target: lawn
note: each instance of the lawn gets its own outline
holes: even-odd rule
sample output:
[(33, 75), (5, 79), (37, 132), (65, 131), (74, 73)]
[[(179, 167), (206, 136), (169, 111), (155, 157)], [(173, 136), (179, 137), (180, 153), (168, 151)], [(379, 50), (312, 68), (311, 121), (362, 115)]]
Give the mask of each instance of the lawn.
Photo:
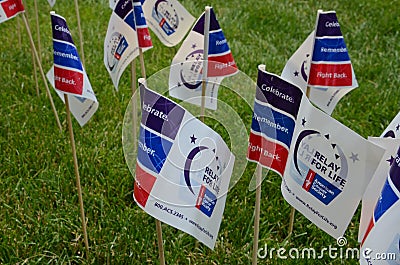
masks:
[[(103, 44), (111, 12), (107, 0), (85, 0), (79, 2), (84, 41), (86, 70), (100, 105), (93, 118), (82, 128), (73, 120), (87, 222), (90, 250), (86, 259), (70, 144), (68, 136), (65, 107), (54, 91), (51, 91), (63, 128), (61, 134), (57, 126), (38, 71), (39, 96), (37, 96), (29, 39), (20, 16), (0, 24), (0, 70), (0, 123), (1, 127), (0, 142), (2, 152), (0, 159), (0, 264), (158, 264), (157, 239), (154, 219), (141, 210), (134, 202), (132, 195), (134, 177), (126, 164), (121, 140), (124, 117), (131, 95), (129, 69), (122, 75), (118, 93), (114, 88), (103, 62)], [(318, 9), (336, 11), (357, 78), (359, 86), (340, 101), (332, 116), (362, 136), (379, 136), (399, 110), (400, 96), (400, 21), (397, 1), (329, 1), (322, 3), (315, 1), (242, 1), (234, 0), (226, 1), (180, 0), (196, 18), (202, 13), (206, 4), (213, 6), (237, 64), (243, 75), (255, 81), (258, 64), (265, 64), (268, 71), (280, 74), (286, 62), (313, 29)], [(229, 192), (216, 246), (212, 251), (188, 235), (164, 224), (162, 224), (166, 264), (247, 264), (251, 263), (255, 192), (247, 189), (256, 165), (249, 163), (236, 184)], [(290, 207), (281, 196), (279, 175), (265, 172), (262, 193), (259, 247), (292, 249), (337, 247), (336, 240), (319, 229), (298, 212), (296, 216), (293, 235), (287, 239)], [(42, 59), (43, 68), (46, 73), (53, 63), (50, 8), (46, 0), (38, 0)], [(148, 78), (169, 66), (179, 47), (166, 48), (152, 33), (154, 48), (144, 53)], [(340, 259), (340, 252), (335, 258), (326, 254), (320, 259), (279, 259), (275, 251), (272, 255), (259, 260), (259, 264), (358, 264), (358, 259)], [(73, 0), (57, 0), (53, 10), (65, 17), (75, 42), (79, 47), (79, 38)], [(221, 92), (221, 99), (236, 110), (248, 132), (251, 122), (251, 108), (230, 93)], [(358, 209), (345, 235), (348, 248), (358, 248), (357, 238), (360, 210)], [(234, 142), (217, 119), (209, 118), (204, 122), (222, 134), (227, 142)], [(32, 32), (36, 41), (35, 15), (33, 1), (25, 1)]]

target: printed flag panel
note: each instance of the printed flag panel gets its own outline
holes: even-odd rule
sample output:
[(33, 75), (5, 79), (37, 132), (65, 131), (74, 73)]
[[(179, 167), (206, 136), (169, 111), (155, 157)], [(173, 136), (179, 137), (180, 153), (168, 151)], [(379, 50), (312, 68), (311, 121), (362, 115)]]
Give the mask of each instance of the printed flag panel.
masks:
[[(255, 113), (279, 112), (284, 118), (269, 114), (269, 127), (263, 128), (253, 124), (257, 121), (253, 116), (253, 121), (248, 152), (248, 159), (274, 170), (283, 176), (281, 190), (285, 200), (321, 229), (336, 238), (343, 235), (376, 168), (383, 155), (383, 149), (366, 140), (312, 105), (300, 88), (286, 81), (280, 77), (269, 73), (265, 71), (265, 66), (260, 65), (255, 104)], [(288, 138), (282, 138), (286, 130), (282, 128), (288, 128)], [(263, 101), (262, 111), (258, 110), (258, 104)], [(293, 120), (293, 127), (288, 126), (290, 120)], [(282, 163), (277, 163), (280, 158)], [(289, 134), (289, 128), (293, 128)]]
[(2, 1), (0, 0), (0, 23), (1, 23), (10, 19), (14, 17), (20, 13), (25, 11), (23, 4), (21, 0), (4, 0)]
[(139, 146), (134, 193), (134, 197), (139, 206), (146, 212), (156, 218), (191, 235), (212, 249), (214, 247), (222, 217), (231, 174), (233, 169), (234, 157), (220, 136), (177, 104), (141, 84), (140, 88), (141, 96), (142, 116), (140, 133), (138, 145)]
[(285, 200), (320, 228), (335, 238), (342, 236), (350, 222), (364, 192), (383, 155), (383, 149), (366, 140), (337, 121), (313, 106), (306, 97), (302, 97), (299, 109), (289, 153), (281, 187), (281, 190)]
[(189, 30), (195, 19), (177, 0), (146, 0), (143, 4), (143, 11), (147, 20), (147, 22), (150, 28), (160, 40), (163, 44), (169, 47), (174, 46), (181, 42), (184, 37)]
[(357, 82), (345, 42), (340, 29), (340, 25), (337, 19), (335, 11), (318, 12), (316, 28), (308, 37), (288, 61), (283, 70), (281, 76), (285, 79), (300, 87), (305, 92), (309, 86), (309, 99), (322, 110), (330, 115), (341, 98), (358, 86)]
[[(173, 59), (170, 69), (169, 84), (169, 92), (171, 96), (182, 100), (186, 100), (197, 105), (201, 105), (202, 85), (203, 75), (204, 31), (205, 13), (203, 13), (197, 21)], [(224, 77), (232, 75), (237, 73), (237, 67), (230, 50), (226, 39), (222, 31), (212, 8), (210, 9), (210, 29), (208, 67), (208, 74), (205, 95), (205, 107), (216, 110), (217, 106), (218, 88)]]
[(142, 4), (140, 0), (134, 0), (133, 2), (134, 14), (135, 24), (137, 31), (138, 40), (139, 46), (144, 51), (145, 51), (153, 47), (152, 41), (149, 32), (144, 13), (143, 14)]
[(362, 198), (362, 204), (360, 221), (359, 228), (358, 241), (361, 242), (364, 237), (366, 231), (369, 224), (375, 208), (377, 202), (388, 175), (390, 167), (394, 160), (394, 157), (396, 157), (397, 150), (400, 145), (400, 139), (394, 139), (390, 137), (386, 138), (374, 137), (370, 137), (367, 139), (375, 144), (380, 146), (385, 149), (385, 153), (379, 165)]
[(47, 74), (47, 78), (63, 102), (64, 102), (64, 94), (68, 94), (69, 103), (71, 112), (81, 126), (87, 123), (96, 111), (98, 107), (98, 103), (92, 88), (88, 77), (82, 65), (76, 48), (73, 41), (65, 19), (61, 16), (51, 12), (51, 16), (53, 37), (53, 48), (54, 64)]
[[(360, 255), (360, 264), (371, 264), (375, 265), (380, 264), (400, 264), (400, 232), (399, 225), (400, 219), (399, 215), (400, 207), (400, 148), (399, 148), (396, 155), (393, 159), (386, 180), (379, 197), (376, 203), (374, 211), (362, 241), (361, 252), (364, 255)], [(386, 258), (391, 253), (393, 256), (389, 259), (382, 259), (382, 260), (374, 258), (377, 253), (387, 255)]]
[(400, 138), (400, 112), (399, 112), (390, 123), (386, 129), (384, 131), (381, 136), (381, 137)]
[(119, 80), (127, 66), (139, 55), (139, 46), (137, 34), (135, 27), (133, 7), (131, 0), (122, 0), (117, 2), (111, 15), (104, 43), (104, 56), (103, 60), (106, 68), (109, 73), (115, 88), (118, 89)]

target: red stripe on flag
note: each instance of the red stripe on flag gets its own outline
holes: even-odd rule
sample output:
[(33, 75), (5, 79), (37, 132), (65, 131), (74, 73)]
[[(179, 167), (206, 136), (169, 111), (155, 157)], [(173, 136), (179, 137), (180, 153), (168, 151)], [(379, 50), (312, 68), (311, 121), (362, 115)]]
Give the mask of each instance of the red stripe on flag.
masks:
[(374, 226), (374, 222), (373, 217), (372, 217), (366, 231), (363, 240), (362, 238), (361, 246), (363, 245), (367, 237)]
[(345, 64), (313, 64), (312, 62), (310, 70), (309, 85), (314, 86), (328, 87), (332, 87), (351, 86), (352, 84), (352, 70), (351, 63)]
[(285, 168), (288, 156), (288, 150), (283, 146), (268, 140), (261, 136), (253, 133), (250, 133), (249, 141), (249, 145), (248, 149), (247, 158), (251, 160), (258, 161), (262, 166), (274, 169), (282, 175), (283, 175)]
[(20, 12), (22, 12), (24, 11), (24, 7), (21, 1), (22, 0), (11, 0), (1, 3), (1, 5), (7, 17), (8, 18), (13, 16)]
[(136, 175), (134, 185), (134, 195), (135, 199), (138, 203), (144, 207), (146, 205), (148, 198), (156, 180), (156, 177), (146, 172), (140, 167), (138, 163), (136, 165)]
[(315, 177), (316, 173), (310, 169), (308, 172), (302, 187), (304, 190), (309, 191), (311, 187)]
[(217, 77), (222, 76), (220, 77), (232, 75), (237, 72), (237, 66), (235, 62), (231, 53), (230, 53), (220, 56), (214, 56), (210, 55), (208, 58), (208, 77)]
[(54, 66), (54, 73), (55, 85), (56, 89), (66, 92), (78, 95), (82, 95), (84, 78), (83, 74), (80, 72), (65, 69)]
[(140, 49), (141, 48), (149, 48), (153, 46), (152, 43), (151, 36), (150, 36), (148, 28), (137, 28), (138, 40)]

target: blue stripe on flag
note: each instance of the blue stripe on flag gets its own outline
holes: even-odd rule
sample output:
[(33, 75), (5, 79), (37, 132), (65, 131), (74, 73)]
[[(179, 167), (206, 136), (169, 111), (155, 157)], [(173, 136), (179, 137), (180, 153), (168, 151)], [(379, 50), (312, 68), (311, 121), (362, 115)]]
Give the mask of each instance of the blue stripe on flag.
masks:
[(335, 62), (350, 61), (350, 57), (349, 57), (346, 45), (343, 38), (335, 38), (331, 39), (315, 39), (315, 43), (313, 55), (312, 61), (324, 61)]
[(254, 105), (254, 111), (252, 121), (252, 130), (263, 133), (266, 136), (279, 141), (284, 144), (288, 147), (290, 147), (291, 142), (293, 135), (294, 130), (295, 122), (292, 118), (274, 110), (270, 107), (264, 106), (255, 102)]
[(82, 65), (78, 54), (75, 46), (69, 45), (69, 44), (56, 41), (53, 41), (54, 53), (53, 51), (54, 57), (54, 64), (61, 66), (67, 67), (83, 71)]
[(160, 172), (164, 164), (172, 146), (172, 142), (162, 138), (159, 136), (145, 129), (141, 125), (140, 130), (140, 134), (138, 144), (138, 159), (141, 164), (150, 170), (156, 173)]
[(222, 30), (219, 31), (210, 33), (209, 36), (209, 54), (214, 54), (212, 55), (218, 54), (225, 53), (229, 51), (229, 47), (227, 43), (227, 41), (222, 31)]
[(137, 26), (143, 26), (147, 25), (146, 22), (146, 20), (141, 6), (134, 6), (135, 22)]
[(374, 214), (375, 222), (379, 220), (384, 213), (395, 203), (397, 202), (399, 198), (397, 196), (390, 185), (388, 181), (387, 179), (382, 190), (381, 195), (379, 198), (375, 208)]

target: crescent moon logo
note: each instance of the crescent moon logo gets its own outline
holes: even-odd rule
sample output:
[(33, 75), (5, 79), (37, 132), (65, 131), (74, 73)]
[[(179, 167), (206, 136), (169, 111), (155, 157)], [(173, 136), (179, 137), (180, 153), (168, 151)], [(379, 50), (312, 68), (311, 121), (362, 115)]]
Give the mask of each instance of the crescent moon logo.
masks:
[(320, 134), (320, 132), (313, 130), (305, 130), (300, 133), (295, 144), (294, 155), (294, 161), (295, 167), (299, 174), (301, 175), (301, 173), (298, 167), (298, 162), (297, 155), (300, 144), (302, 140), (306, 137), (310, 135), (316, 134)]
[[(305, 60), (302, 62), (301, 69), (301, 74), (305, 82), (309, 81), (308, 80), (308, 77), (306, 72), (305, 69), (305, 65), (307, 62), (307, 60)], [(309, 54), (307, 54), (306, 56), (308, 59), (309, 55)]]
[(180, 73), (180, 77), (182, 82), (184, 86), (190, 89), (194, 90), (198, 88), (202, 83), (202, 81), (200, 81), (194, 84), (191, 84), (185, 80), (183, 74), (183, 70), (181, 70)]
[(193, 148), (189, 153), (189, 154), (185, 162), (184, 171), (184, 176), (186, 184), (190, 191), (194, 194), (194, 192), (191, 185), (190, 178), (190, 170), (192, 162), (195, 156), (203, 150), (209, 149), (208, 147), (204, 146), (200, 146)]
[(168, 2), (165, 0), (159, 0), (155, 3), (155, 7), (154, 5), (155, 9), (156, 15), (159, 16), (158, 11), (158, 6), (163, 2)]

